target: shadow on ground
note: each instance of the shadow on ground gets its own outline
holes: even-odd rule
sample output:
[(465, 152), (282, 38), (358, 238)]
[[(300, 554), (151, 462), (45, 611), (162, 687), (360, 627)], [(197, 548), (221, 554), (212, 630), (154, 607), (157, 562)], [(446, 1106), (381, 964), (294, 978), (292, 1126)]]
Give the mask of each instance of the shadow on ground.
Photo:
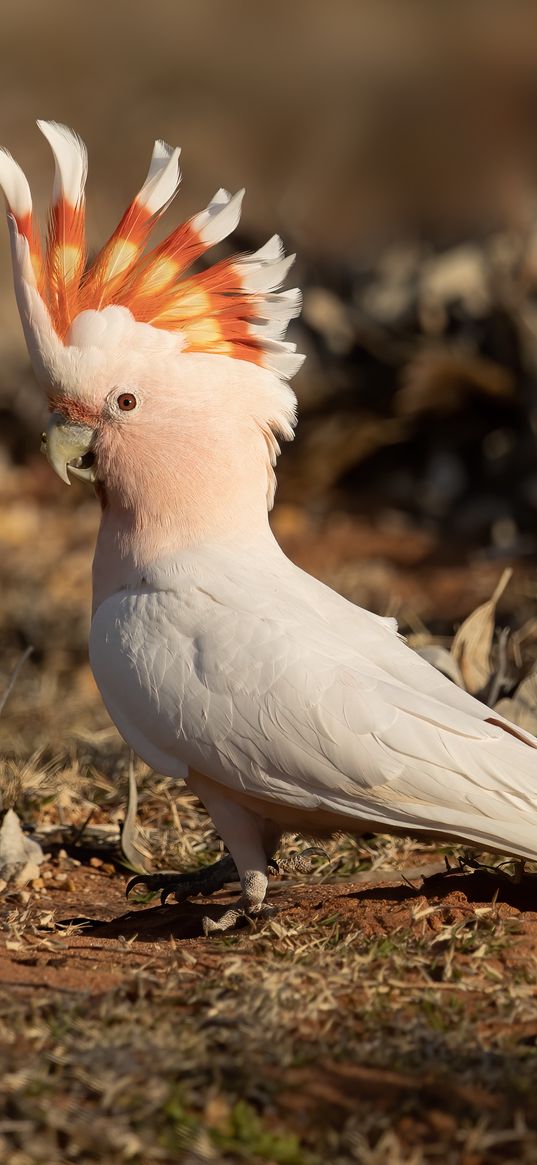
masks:
[[(423, 897), (436, 906), (454, 905), (453, 896), (455, 892), (459, 910), (465, 898), (468, 905), (495, 906), (501, 902), (521, 912), (537, 912), (537, 875), (524, 874), (520, 880), (500, 872), (484, 869), (468, 872), (461, 869), (426, 877), (418, 884), (390, 885), (389, 874), (384, 885), (371, 886), (355, 891), (351, 883), (291, 886), (283, 882), (270, 887), (270, 900), (285, 923), (286, 918), (296, 923), (298, 914), (305, 915), (304, 922), (313, 913), (339, 910), (347, 917), (354, 911), (358, 928), (368, 915), (367, 907), (376, 904), (387, 909), (403, 904), (409, 907)], [(114, 939), (121, 937), (146, 942), (156, 942), (172, 938), (179, 941), (203, 937), (203, 919), (206, 914), (217, 921), (238, 897), (224, 890), (210, 899), (201, 899), (178, 904), (152, 905), (130, 909), (111, 919), (78, 916), (61, 919), (60, 927), (77, 926), (96, 937)], [(244, 927), (251, 925), (245, 920)]]

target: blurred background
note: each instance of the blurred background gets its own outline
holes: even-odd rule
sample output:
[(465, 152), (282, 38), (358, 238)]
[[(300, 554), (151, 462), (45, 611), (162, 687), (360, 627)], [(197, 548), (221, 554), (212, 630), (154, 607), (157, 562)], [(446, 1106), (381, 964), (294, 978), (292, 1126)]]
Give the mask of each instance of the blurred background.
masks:
[[(35, 117), (56, 118), (75, 127), (89, 145), (88, 232), (93, 249), (110, 233), (143, 177), (154, 137), (182, 144), (183, 190), (166, 219), (166, 228), (205, 205), (217, 186), (248, 188), (236, 249), (255, 247), (276, 230), (297, 254), (296, 279), (304, 289), (304, 312), (292, 335), (309, 358), (295, 382), (301, 410), (297, 437), (281, 458), (274, 527), (291, 556), (356, 601), (399, 617), (403, 630), (427, 627), (445, 634), (491, 592), (506, 562), (515, 566), (513, 583), (502, 600), (505, 620), (521, 623), (535, 614), (537, 525), (537, 11), (532, 3), (443, 5), (351, 0), (275, 0), (264, 6), (241, 0), (181, 2), (116, 0), (111, 5), (3, 0), (0, 56), (0, 139), (25, 167), (44, 223), (53, 167), (48, 147), (35, 128)], [(66, 491), (37, 453), (44, 405), (30, 372), (12, 291), (6, 229), (0, 233), (0, 669), (8, 676), (22, 647), (35, 647), (31, 672), (36, 742), (51, 729), (45, 710), (55, 701), (72, 721), (72, 707), (100, 710), (86, 663), (90, 560), (99, 513), (91, 495), (76, 484)], [(15, 702), (6, 745), (14, 749)], [(28, 728), (21, 692), (19, 729)]]

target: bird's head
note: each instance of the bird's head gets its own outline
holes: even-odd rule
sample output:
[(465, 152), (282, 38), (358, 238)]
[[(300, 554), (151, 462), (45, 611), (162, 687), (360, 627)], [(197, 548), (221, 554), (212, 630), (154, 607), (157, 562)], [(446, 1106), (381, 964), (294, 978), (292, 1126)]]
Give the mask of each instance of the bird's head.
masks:
[(255, 460), (265, 464), (264, 488), (270, 507), (274, 486), (273, 466), (278, 450), (278, 437), (292, 437), (295, 399), (287, 383), (304, 359), (283, 339), (289, 320), (299, 314), (301, 298), (298, 289), (278, 291), (293, 261), (276, 236), (256, 252), (224, 259), (198, 273), (190, 273), (191, 265), (234, 230), (239, 220), (243, 191), (233, 195), (220, 188), (205, 210), (183, 223), (151, 250), (146, 249), (152, 228), (176, 194), (180, 180), (179, 151), (160, 141), (155, 144), (146, 180), (110, 238), (88, 267), (86, 250), (84, 189), (87, 169), (86, 147), (72, 131), (54, 122), (38, 122), (54, 153), (55, 175), (48, 236), (44, 252), (33, 222), (31, 192), (22, 170), (7, 151), (0, 151), (0, 182), (7, 200), (16, 296), (35, 375), (46, 390), (51, 414), (43, 446), (49, 461), (67, 484), (71, 475), (98, 483), (101, 494), (134, 513), (143, 498), (148, 514), (162, 514), (168, 497), (185, 509), (203, 500), (209, 507), (241, 486), (248, 490)]

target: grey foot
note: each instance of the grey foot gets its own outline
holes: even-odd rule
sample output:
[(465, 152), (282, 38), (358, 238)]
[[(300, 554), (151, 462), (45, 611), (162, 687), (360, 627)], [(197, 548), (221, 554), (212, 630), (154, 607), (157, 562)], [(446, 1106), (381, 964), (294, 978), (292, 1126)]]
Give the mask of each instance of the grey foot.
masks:
[[(500, 862), (497, 866), (492, 866), (479, 862), (471, 853), (465, 852), (459, 859), (459, 865), (461, 869), (470, 868), (476, 871), (485, 871), (495, 876), (500, 880), (508, 881), (511, 884), (520, 884), (524, 877), (525, 871), (526, 859), (517, 857)], [(510, 873), (503, 868), (513, 866), (513, 874)]]
[(283, 869), (290, 872), (295, 872), (308, 875), (312, 872), (311, 858), (317, 856), (323, 857), (329, 862), (329, 856), (324, 848), (318, 847), (309, 847), (286, 858), (282, 865)]
[(198, 870), (183, 874), (176, 872), (163, 872), (150, 875), (137, 875), (128, 882), (126, 889), (127, 898), (134, 886), (141, 885), (149, 891), (161, 891), (161, 904), (165, 904), (168, 897), (173, 894), (178, 903), (199, 895), (209, 896), (223, 888), (226, 883), (239, 881), (239, 877), (235, 863), (228, 853), (218, 861)]
[(251, 922), (259, 918), (268, 916), (276, 912), (276, 908), (264, 902), (268, 882), (267, 875), (255, 869), (254, 871), (247, 871), (241, 881), (241, 895), (236, 905), (225, 912), (217, 921), (205, 916), (202, 921), (204, 935), (226, 932), (234, 928), (239, 920), (247, 920)]

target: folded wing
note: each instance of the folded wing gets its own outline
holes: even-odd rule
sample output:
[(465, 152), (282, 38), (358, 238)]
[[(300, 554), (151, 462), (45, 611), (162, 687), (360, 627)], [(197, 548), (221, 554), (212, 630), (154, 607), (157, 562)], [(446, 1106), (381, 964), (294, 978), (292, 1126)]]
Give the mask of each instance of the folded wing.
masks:
[(526, 743), (488, 721), (490, 710), (458, 688), (410, 650), (387, 623), (345, 602), (299, 571), (273, 577), (266, 569), (257, 581), (248, 566), (249, 588), (243, 587), (236, 557), (228, 574), (221, 560), (203, 571), (197, 555), (196, 580), (185, 580), (179, 590), (164, 589), (106, 600), (97, 614), (92, 635), (92, 660), (98, 682), (113, 717), (124, 716), (120, 728), (142, 755), (149, 755), (140, 736), (160, 747), (163, 757), (176, 756), (232, 789), (266, 802), (292, 806), (297, 827), (306, 831), (320, 810), (337, 818), (343, 830), (368, 820), (377, 828), (452, 837), (528, 857), (537, 857), (537, 757), (532, 736)]

